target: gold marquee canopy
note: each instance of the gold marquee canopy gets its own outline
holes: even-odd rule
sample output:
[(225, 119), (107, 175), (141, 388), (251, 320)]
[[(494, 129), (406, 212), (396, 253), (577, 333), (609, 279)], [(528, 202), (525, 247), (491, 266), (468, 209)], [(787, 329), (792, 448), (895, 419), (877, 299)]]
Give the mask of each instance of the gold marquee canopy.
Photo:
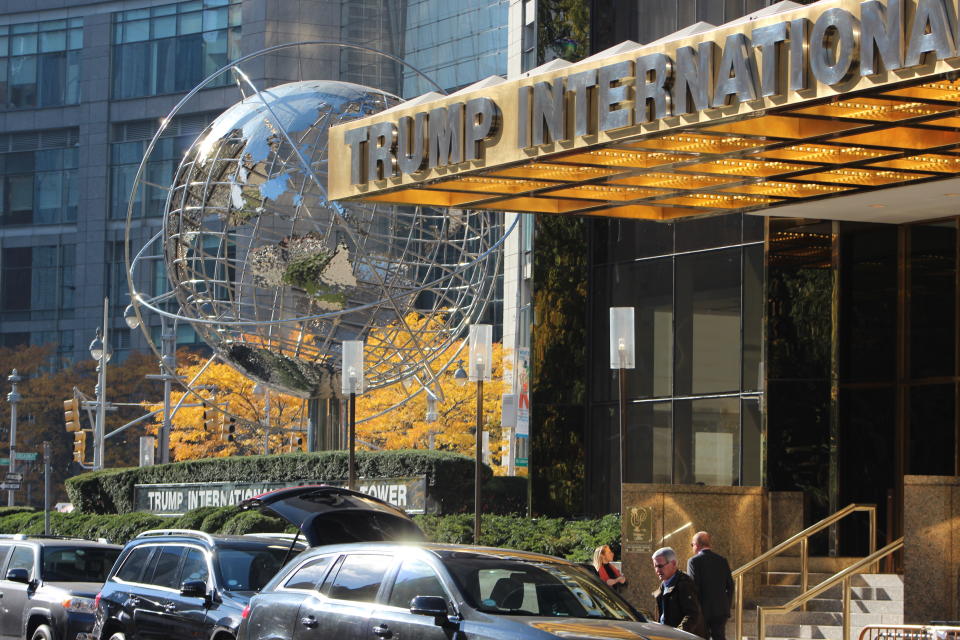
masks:
[(446, 97), (431, 93), (364, 119), (330, 129), (330, 157), (344, 160), (329, 163), (330, 199), (354, 199), (480, 209), (596, 215), (663, 220), (722, 212), (758, 210), (833, 196), (956, 177), (960, 171), (960, 21), (955, 0), (823, 0), (807, 7), (786, 1), (717, 28), (702, 23), (645, 46), (627, 42), (574, 64), (556, 60), (515, 79), (490, 78)]

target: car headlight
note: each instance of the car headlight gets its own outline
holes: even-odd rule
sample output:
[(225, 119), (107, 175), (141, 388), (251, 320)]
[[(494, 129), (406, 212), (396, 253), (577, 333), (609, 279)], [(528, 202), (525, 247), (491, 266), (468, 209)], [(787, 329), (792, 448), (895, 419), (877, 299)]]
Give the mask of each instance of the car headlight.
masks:
[(71, 597), (61, 602), (61, 603), (65, 610), (85, 613), (95, 613), (95, 602), (93, 598), (77, 597)]

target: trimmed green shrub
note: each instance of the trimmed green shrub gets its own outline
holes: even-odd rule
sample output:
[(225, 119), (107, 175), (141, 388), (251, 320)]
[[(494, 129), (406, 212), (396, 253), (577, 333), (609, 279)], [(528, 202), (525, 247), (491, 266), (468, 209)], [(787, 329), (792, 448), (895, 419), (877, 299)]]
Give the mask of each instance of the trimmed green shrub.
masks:
[[(130, 513), (135, 510), (133, 489), (135, 484), (196, 483), (222, 481), (297, 481), (346, 479), (349, 457), (346, 451), (321, 452), (204, 459), (147, 467), (103, 470), (79, 475), (66, 480), (66, 490), (76, 510), (85, 513)], [(462, 490), (473, 485), (474, 460), (463, 455), (433, 450), (399, 450), (370, 452), (362, 451), (356, 453), (359, 476), (374, 478), (427, 476), (427, 506), (439, 513), (448, 513), (472, 511), (473, 492)], [(484, 483), (492, 479), (492, 472), (483, 465)]]
[[(122, 544), (146, 529), (181, 528), (201, 529), (209, 533), (238, 535), (263, 532), (295, 531), (282, 520), (251, 511), (245, 512), (232, 507), (198, 509), (177, 518), (162, 517), (143, 513), (108, 515), (51, 512), (51, 534), (92, 539), (103, 538), (112, 543)], [(522, 517), (485, 514), (482, 518), (481, 544), (556, 555), (577, 562), (589, 561), (594, 548), (602, 544), (618, 545), (620, 538), (620, 520), (618, 515), (609, 515), (597, 520), (569, 521), (547, 518), (530, 520)], [(473, 543), (473, 515), (455, 514), (446, 516), (419, 515), (414, 518), (429, 540), (447, 543), (469, 544)], [(38, 534), (43, 533), (43, 512), (28, 510), (19, 510), (7, 515), (0, 514), (0, 533), (9, 534), (15, 533)]]

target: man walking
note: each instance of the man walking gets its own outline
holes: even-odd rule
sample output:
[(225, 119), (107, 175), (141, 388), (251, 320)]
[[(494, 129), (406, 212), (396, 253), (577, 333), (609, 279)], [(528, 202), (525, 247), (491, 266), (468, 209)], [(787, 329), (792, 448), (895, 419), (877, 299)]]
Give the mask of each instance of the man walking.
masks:
[(697, 587), (701, 608), (709, 635), (712, 640), (725, 640), (725, 627), (730, 614), (731, 602), (734, 585), (727, 559), (711, 550), (710, 534), (704, 530), (693, 535), (691, 546), (695, 555), (688, 560), (687, 571)]
[(657, 620), (662, 623), (705, 638), (706, 632), (694, 582), (689, 576), (677, 568), (677, 555), (671, 547), (664, 547), (654, 552), (652, 558), (655, 571), (661, 582), (659, 590), (655, 593), (657, 608)]

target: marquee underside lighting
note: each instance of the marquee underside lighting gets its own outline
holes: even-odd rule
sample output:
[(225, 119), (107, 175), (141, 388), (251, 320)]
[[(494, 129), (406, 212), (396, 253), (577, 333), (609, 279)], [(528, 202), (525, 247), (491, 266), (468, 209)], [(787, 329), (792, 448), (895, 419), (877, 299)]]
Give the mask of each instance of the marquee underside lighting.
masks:
[(514, 79), (489, 78), (446, 97), (432, 93), (330, 130), (330, 147), (344, 162), (330, 163), (329, 198), (465, 208), (662, 220), (734, 212), (760, 212), (817, 200), (959, 177), (960, 169), (960, 11), (957, 0), (827, 0), (806, 6), (784, 1), (721, 27), (701, 23), (648, 45), (627, 42), (573, 64), (556, 60)]
[(527, 162), (443, 178), (366, 197), (373, 201), (543, 213), (558, 213), (663, 220), (700, 215), (771, 208), (783, 204), (952, 177), (960, 175), (960, 82), (944, 79), (937, 82), (835, 100), (818, 105), (768, 112), (754, 117), (626, 140), (594, 149), (541, 156)]

